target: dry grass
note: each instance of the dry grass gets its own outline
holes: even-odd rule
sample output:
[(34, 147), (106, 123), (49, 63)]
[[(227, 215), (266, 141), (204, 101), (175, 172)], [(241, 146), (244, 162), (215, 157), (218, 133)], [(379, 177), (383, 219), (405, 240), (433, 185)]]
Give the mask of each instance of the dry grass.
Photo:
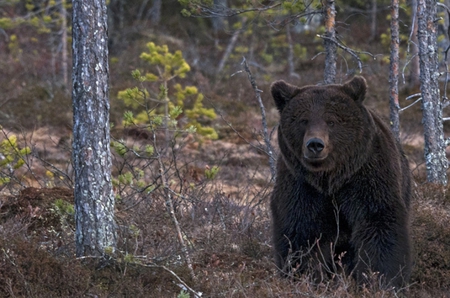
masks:
[[(235, 141), (218, 141), (198, 147), (182, 146), (177, 156), (179, 163), (171, 175), (173, 190), (183, 195), (174, 200), (177, 216), (192, 258), (196, 280), (192, 280), (185, 262), (172, 220), (166, 210), (164, 194), (158, 189), (148, 194), (138, 194), (126, 185), (115, 190), (123, 195), (117, 202), (116, 218), (120, 237), (117, 254), (107, 259), (75, 259), (74, 222), (70, 210), (59, 207), (62, 201), (72, 203), (72, 191), (66, 187), (70, 182), (35, 174), (34, 178), (43, 178), (41, 184), (65, 187), (47, 188), (22, 188), (20, 192), (6, 194), (6, 187), (0, 198), (0, 297), (83, 297), (87, 296), (106, 297), (177, 297), (186, 285), (204, 297), (394, 297), (398, 295), (391, 291), (380, 290), (376, 283), (370, 287), (356, 291), (352, 279), (340, 274), (317, 285), (306, 275), (293, 280), (280, 278), (272, 259), (270, 232), (270, 220), (267, 204), (271, 186), (267, 180), (270, 175), (266, 158), (246, 142), (235, 138)], [(446, 190), (423, 184), (415, 187), (414, 210), (412, 225), (416, 257), (411, 285), (402, 292), (408, 297), (447, 297), (450, 284), (450, 227), (449, 199)], [(40, 152), (52, 152), (51, 156), (64, 156), (64, 148), (55, 141), (43, 148), (40, 142), (49, 131), (41, 130), (30, 143)], [(136, 161), (115, 158), (115, 176), (124, 171)], [(221, 169), (217, 177), (211, 181), (204, 176), (205, 166), (218, 164)], [(44, 164), (35, 159), (31, 168), (36, 173), (45, 173)], [(156, 171), (148, 164), (145, 173), (147, 179), (151, 180)], [(130, 144), (137, 145), (147, 141), (128, 136)], [(53, 160), (53, 166), (66, 167), (65, 159)], [(62, 138), (64, 133), (51, 136), (55, 140)]]

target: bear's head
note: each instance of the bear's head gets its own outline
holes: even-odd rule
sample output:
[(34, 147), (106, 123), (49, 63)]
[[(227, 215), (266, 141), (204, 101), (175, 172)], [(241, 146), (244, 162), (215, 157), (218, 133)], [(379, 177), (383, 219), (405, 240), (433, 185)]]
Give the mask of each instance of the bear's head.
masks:
[(282, 81), (277, 81), (272, 84), (271, 92), (280, 115), (280, 121), (278, 131), (279, 144), (281, 153), (291, 171), (299, 171), (298, 167), (303, 167), (310, 172), (341, 172), (343, 167), (364, 155), (363, 151), (370, 139), (372, 134), (369, 127), (373, 127), (373, 121), (367, 110), (362, 103), (364, 99), (367, 87), (364, 77), (357, 76), (347, 83), (340, 85), (330, 85), (297, 87)]

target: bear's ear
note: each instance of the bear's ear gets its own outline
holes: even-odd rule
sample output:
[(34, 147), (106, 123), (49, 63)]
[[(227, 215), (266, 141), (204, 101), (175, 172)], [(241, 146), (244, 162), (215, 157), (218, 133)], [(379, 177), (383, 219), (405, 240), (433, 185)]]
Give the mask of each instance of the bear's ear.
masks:
[(354, 78), (343, 85), (344, 91), (352, 97), (356, 102), (360, 103), (364, 100), (366, 92), (367, 86), (366, 80), (361, 76), (355, 76)]
[(289, 84), (282, 80), (281, 80), (274, 82), (271, 87), (271, 92), (277, 108), (280, 113), (282, 112), (287, 102), (291, 99), (297, 94), (299, 89), (298, 88), (294, 86)]

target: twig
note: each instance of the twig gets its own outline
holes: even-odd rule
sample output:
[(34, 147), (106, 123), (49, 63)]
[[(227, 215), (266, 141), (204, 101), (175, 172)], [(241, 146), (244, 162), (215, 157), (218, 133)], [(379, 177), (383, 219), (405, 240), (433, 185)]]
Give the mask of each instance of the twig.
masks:
[[(245, 142), (253, 148), (258, 151), (263, 153), (264, 154), (269, 154), (262, 148), (262, 143), (258, 142), (258, 145), (261, 145), (261, 146), (257, 146), (257, 145), (253, 144), (242, 135), (230, 122), (226, 120), (224, 116), (219, 111), (218, 113), (221, 118), (229, 128), (233, 130), (233, 131), (239, 138), (240, 139)], [(273, 130), (269, 137), (269, 139), (272, 139), (272, 136)]]
[[(404, 85), (405, 83), (405, 73), (406, 69), (413, 60), (415, 58), (419, 55), (417, 54), (413, 54), (405, 63), (402, 70), (402, 80)], [(408, 46), (409, 48), (409, 45)]]
[(406, 96), (406, 100), (412, 99), (412, 98), (416, 97), (420, 97), (421, 95), (421, 93), (416, 93), (414, 94), (407, 97)]
[(197, 298), (201, 297), (203, 293), (199, 292), (197, 292), (190, 287), (174, 272), (166, 267), (162, 265), (150, 264), (138, 264), (145, 267), (156, 268), (161, 268), (165, 270), (175, 277), (184, 287), (192, 293), (193, 293), (195, 298)]
[(263, 132), (267, 153), (269, 157), (269, 163), (271, 171), (272, 178), (275, 178), (276, 174), (275, 159), (274, 157), (272, 145), (271, 146), (267, 125), (265, 109), (260, 94), (262, 91), (258, 88), (250, 70), (247, 63), (247, 60), (243, 57), (242, 65), (244, 66), (244, 69), (247, 74), (251, 84), (254, 90), (256, 98), (259, 104), (261, 112), (263, 128)]
[(198, 14), (190, 14), (191, 17), (211, 18), (222, 17), (230, 17), (249, 12), (258, 12), (260, 13), (277, 7), (281, 5), (281, 3), (275, 3), (277, 4), (260, 7), (255, 7), (244, 9), (232, 9), (224, 7), (225, 6), (215, 5), (211, 8), (210, 6), (198, 4), (197, 6), (198, 10)]
[(3, 247), (2, 250), (4, 254), (4, 255), (9, 262), (13, 265), (15, 269), (22, 279), (24, 283), (26, 291), (29, 297), (31, 297), (32, 296), (28, 282), (24, 275), (21, 271), (19, 267), (8, 253)]
[[(240, 34), (242, 30), (236, 30), (233, 34), (223, 55), (218, 67), (217, 72), (219, 74), (221, 73), (230, 55), (234, 48)], [(243, 18), (242, 23), (242, 28), (245, 24), (246, 20), (246, 18)]]
[(422, 100), (422, 97), (421, 97), (415, 101), (411, 104), (403, 108), (399, 109), (399, 113), (400, 113), (407, 109), (411, 107)]
[[(176, 216), (169, 184), (166, 178), (165, 169), (162, 159), (161, 155), (158, 151), (157, 155), (157, 159), (159, 164), (159, 169), (161, 176), (160, 176), (163, 188), (165, 193), (166, 199), (166, 205), (168, 208), (169, 213), (174, 223), (177, 233), (178, 239), (182, 247), (182, 251), (186, 260), (187, 265), (191, 276), (194, 281), (197, 280), (193, 269), (192, 262), (188, 249), (184, 240), (180, 225)], [(156, 140), (156, 134), (153, 130), (153, 140)], [(155, 143), (155, 148), (157, 148)]]
[(368, 52), (362, 51), (356, 51), (342, 44), (342, 43), (335, 39), (322, 35), (316, 35), (319, 37), (323, 39), (329, 40), (333, 42), (340, 48), (350, 54), (357, 62), (360, 73), (362, 73), (362, 62), (358, 55), (361, 54), (365, 54), (371, 56), (374, 60), (376, 59), (375, 55), (372, 54)]

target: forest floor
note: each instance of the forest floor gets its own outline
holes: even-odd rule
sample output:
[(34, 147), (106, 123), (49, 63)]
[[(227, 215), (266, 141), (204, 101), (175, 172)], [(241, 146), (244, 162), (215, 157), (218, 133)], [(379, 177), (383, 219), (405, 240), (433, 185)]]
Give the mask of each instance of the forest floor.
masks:
[[(267, 157), (261, 150), (257, 134), (243, 131), (238, 134), (225, 126), (220, 134), (228, 136), (220, 140), (200, 143), (188, 139), (176, 149), (178, 164), (173, 172), (171, 188), (181, 196), (174, 198), (176, 213), (193, 266), (194, 277), (188, 268), (172, 219), (166, 209), (164, 194), (157, 189), (146, 194), (133, 191), (132, 185), (124, 183), (115, 186), (116, 199), (116, 218), (119, 236), (117, 253), (107, 258), (75, 258), (72, 182), (70, 178), (70, 138), (64, 130), (50, 127), (44, 127), (23, 135), (21, 144), (30, 146), (33, 152), (26, 164), (15, 175), (22, 178), (23, 187), (2, 189), (0, 195), (0, 296), (9, 297), (196, 297), (299, 297), (396, 297), (399, 293), (379, 289), (376, 284), (356, 292), (352, 279), (344, 275), (316, 284), (306, 276), (293, 280), (279, 278), (272, 256), (268, 202), (272, 185)], [(415, 262), (411, 284), (401, 292), (407, 297), (450, 297), (450, 199), (447, 190), (421, 183), (423, 170), (412, 160), (415, 176), (412, 224)], [(113, 134), (118, 134), (132, 146), (144, 144), (149, 141), (134, 131), (117, 129)], [(115, 154), (113, 172), (116, 177), (124, 172), (133, 162)], [(410, 137), (405, 147), (414, 161), (416, 148), (420, 148), (420, 140)], [(204, 173), (214, 165), (219, 167), (218, 175), (210, 179)], [(151, 181), (155, 171), (149, 163), (144, 170), (144, 177)], [(247, 116), (246, 121), (254, 123), (259, 115)]]

